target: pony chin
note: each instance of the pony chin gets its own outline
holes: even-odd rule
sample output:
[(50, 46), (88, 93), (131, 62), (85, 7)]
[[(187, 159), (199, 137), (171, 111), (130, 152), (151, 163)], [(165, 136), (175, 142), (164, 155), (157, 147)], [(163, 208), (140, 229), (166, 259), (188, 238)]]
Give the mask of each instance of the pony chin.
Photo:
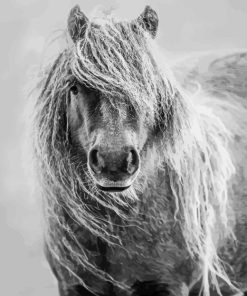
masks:
[(117, 195), (121, 198), (122, 198), (129, 203), (129, 205), (133, 207), (136, 202), (139, 201), (138, 195), (137, 194), (137, 190), (135, 188), (134, 184), (130, 186), (130, 187), (123, 191), (118, 193), (112, 193)]
[(106, 178), (104, 178), (98, 179), (89, 167), (88, 166), (89, 173), (92, 179), (92, 180), (98, 188), (99, 189), (104, 191), (113, 192), (122, 192), (132, 187), (139, 174), (140, 170), (140, 168), (136, 171), (134, 175), (129, 178), (125, 180), (113, 181)]

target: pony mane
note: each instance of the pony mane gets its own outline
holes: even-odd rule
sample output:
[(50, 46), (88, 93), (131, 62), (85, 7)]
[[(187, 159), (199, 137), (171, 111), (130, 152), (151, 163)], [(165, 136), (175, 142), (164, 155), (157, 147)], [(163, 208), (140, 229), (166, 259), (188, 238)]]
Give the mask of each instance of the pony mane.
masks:
[[(101, 193), (95, 188), (85, 168), (76, 161), (71, 143), (67, 115), (69, 103), (68, 88), (75, 77), (79, 82), (98, 90), (116, 105), (120, 102), (131, 103), (140, 113), (144, 105), (153, 115), (149, 117), (154, 125), (162, 120), (162, 138), (160, 143), (159, 162), (155, 164), (157, 170), (165, 171), (172, 191), (175, 205), (174, 220), (179, 223), (186, 246), (191, 257), (200, 262), (203, 270), (203, 287), (205, 295), (209, 295), (209, 282), (212, 282), (220, 293), (218, 278), (220, 278), (233, 288), (217, 252), (214, 234), (217, 229), (222, 235), (222, 239), (232, 236), (232, 231), (227, 217), (229, 212), (228, 203), (228, 182), (235, 171), (228, 150), (229, 133), (221, 121), (208, 108), (193, 104), (192, 97), (199, 99), (206, 94), (188, 94), (184, 92), (174, 78), (158, 49), (149, 35), (136, 23), (118, 22), (112, 18), (96, 19), (88, 25), (84, 38), (75, 45), (68, 45), (58, 57), (44, 76), (38, 88), (39, 92), (32, 111), (32, 134), (36, 169), (43, 197), (46, 229), (45, 234), (48, 247), (60, 267), (67, 270), (72, 283), (78, 282), (90, 289), (75, 271), (74, 266), (81, 266), (100, 278), (111, 282), (121, 288), (128, 290), (128, 285), (119, 281), (106, 272), (98, 268), (95, 263), (88, 260), (89, 250), (84, 250), (76, 235), (80, 225), (84, 225), (86, 233), (100, 238), (110, 245), (125, 249), (122, 237), (113, 221), (109, 217), (113, 214), (118, 217), (123, 225), (135, 227), (141, 231), (148, 231), (136, 212), (136, 204), (146, 203), (138, 197), (139, 184), (124, 194)], [(154, 203), (154, 210), (165, 219), (165, 213)], [(167, 197), (160, 196), (161, 201)]]

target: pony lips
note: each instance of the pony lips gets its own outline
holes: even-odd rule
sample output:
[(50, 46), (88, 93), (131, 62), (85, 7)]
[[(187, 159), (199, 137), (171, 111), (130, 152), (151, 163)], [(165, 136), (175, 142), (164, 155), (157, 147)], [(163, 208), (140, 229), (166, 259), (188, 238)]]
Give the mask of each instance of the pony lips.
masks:
[(120, 192), (125, 190), (131, 187), (134, 181), (137, 176), (137, 173), (134, 177), (125, 181), (109, 181), (109, 179), (103, 179), (99, 181), (100, 180), (95, 179), (95, 177), (93, 177), (98, 188), (104, 191), (113, 192)]
[(111, 192), (121, 192), (129, 188), (132, 185), (126, 186), (121, 186), (121, 185), (117, 183), (118, 184), (105, 184), (108, 186), (102, 186), (98, 184), (97, 183), (98, 188), (104, 191)]

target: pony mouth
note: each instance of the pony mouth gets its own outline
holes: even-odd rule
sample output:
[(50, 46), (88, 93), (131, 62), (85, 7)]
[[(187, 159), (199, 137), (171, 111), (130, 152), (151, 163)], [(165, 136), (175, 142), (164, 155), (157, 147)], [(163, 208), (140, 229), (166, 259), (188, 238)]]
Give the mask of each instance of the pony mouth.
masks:
[(139, 170), (130, 178), (126, 180), (121, 180), (116, 181), (110, 180), (106, 178), (100, 178), (102, 179), (97, 178), (90, 168), (89, 167), (89, 172), (91, 176), (95, 186), (100, 190), (105, 192), (116, 193), (122, 192), (130, 188), (133, 184), (139, 172)]
[(99, 187), (97, 188), (103, 191), (110, 192), (122, 192), (128, 189), (131, 185), (125, 186), (102, 186), (98, 184), (95, 186)]

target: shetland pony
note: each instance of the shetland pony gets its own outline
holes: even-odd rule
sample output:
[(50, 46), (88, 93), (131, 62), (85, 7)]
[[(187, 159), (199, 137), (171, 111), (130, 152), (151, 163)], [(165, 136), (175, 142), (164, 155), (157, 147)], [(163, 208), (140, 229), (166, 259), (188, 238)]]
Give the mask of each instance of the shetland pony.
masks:
[(57, 279), (61, 296), (90, 295), (167, 295), (183, 296), (193, 293), (232, 295), (247, 290), (247, 149), (247, 83), (247, 52), (221, 58), (208, 64), (207, 71), (202, 71), (197, 67), (178, 67), (171, 71), (154, 41), (158, 26), (157, 13), (148, 5), (139, 17), (131, 22), (120, 22), (111, 17), (96, 17), (89, 20), (76, 5), (70, 12), (68, 20), (68, 31), (70, 41), (47, 70), (37, 88), (39, 93), (33, 107), (31, 124), (35, 166), (39, 187), (43, 197), (45, 225), (45, 254)]

